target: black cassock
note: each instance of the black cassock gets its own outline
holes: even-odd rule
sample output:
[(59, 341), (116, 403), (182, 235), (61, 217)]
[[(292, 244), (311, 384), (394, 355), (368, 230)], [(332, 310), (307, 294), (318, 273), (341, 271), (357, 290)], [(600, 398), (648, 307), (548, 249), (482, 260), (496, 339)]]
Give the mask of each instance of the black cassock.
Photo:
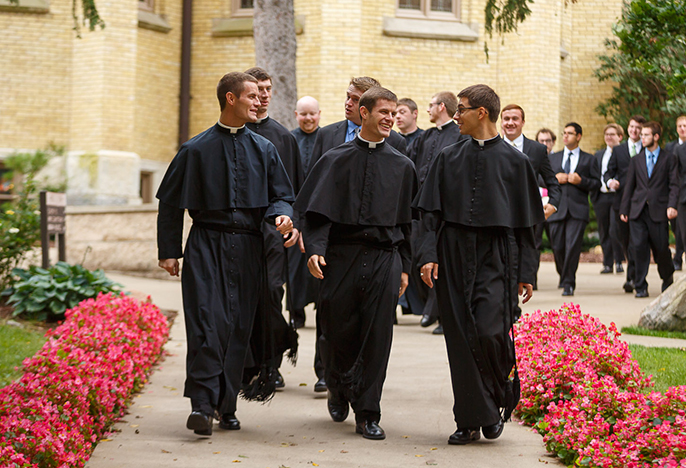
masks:
[[(294, 310), (302, 310), (310, 303), (316, 302), (318, 297), (318, 284), (317, 279), (310, 274), (307, 265), (307, 256), (301, 252), (298, 246), (288, 249), (289, 272), (291, 288), (287, 293), (291, 295), (286, 305)], [(308, 172), (314, 145), (319, 128), (309, 134), (302, 131), (299, 127), (291, 132), (295, 138), (298, 144), (302, 165), (302, 169), (305, 174)]]
[(322, 332), (319, 342), (326, 369), (326, 383), (334, 398), (350, 402), (358, 420), (367, 419), (379, 420), (381, 394), (390, 352), (393, 322), (402, 272), (409, 272), (411, 257), (410, 239), (411, 219), (411, 201), (418, 187), (413, 162), (386, 143), (368, 144), (358, 137), (327, 152), (313, 167), (297, 198), (295, 209), (305, 217), (303, 227), (307, 256), (324, 255), (327, 265), (322, 267), (324, 278), (321, 282), (319, 310)]
[[(160, 203), (158, 219), (158, 254), (160, 259), (183, 257), (182, 287), (188, 349), (186, 366), (187, 376), (183, 395), (191, 399), (193, 408), (212, 415), (216, 408), (221, 414), (235, 412), (245, 358), (264, 280), (264, 259), (261, 226), (264, 219), (274, 222), (275, 217), (282, 215), (292, 216), (293, 191), (289, 179), (274, 147), (270, 142), (247, 129), (228, 129), (217, 124), (182, 145), (167, 171), (157, 194)], [(183, 254), (181, 249), (184, 209), (188, 210), (194, 221)]]
[(417, 264), (439, 263), (438, 278), (435, 282), (438, 306), (448, 352), (455, 403), (453, 409), (458, 429), (477, 428), (497, 423), (503, 416), (507, 418), (516, 403), (513, 399), (513, 385), (509, 378), (515, 359), (513, 346), (509, 335), (518, 302), (518, 282), (533, 283), (536, 255), (533, 226), (543, 220), (543, 211), (536, 176), (527, 157), (497, 137), (484, 142), (468, 138), (444, 149), (431, 167), (413, 205), (423, 213), (418, 240)]
[[(297, 335), (285, 320), (282, 313), (282, 303), (287, 272), (287, 254), (284, 245), (285, 239), (278, 232), (273, 224), (263, 223), (262, 229), (264, 234), (265, 250), (267, 266), (267, 276), (269, 293), (262, 296), (265, 308), (271, 318), (270, 328), (276, 335), (276, 341), (286, 343), (287, 348), (291, 349), (290, 356), (295, 358), (297, 347)], [(296, 196), (303, 180), (303, 172), (297, 143), (294, 136), (281, 124), (268, 116), (256, 122), (245, 124), (249, 129), (273, 143), (290, 179)], [(281, 366), (282, 356), (278, 349), (273, 350), (265, 350), (261, 348), (263, 331), (256, 323), (251, 342), (251, 352), (246, 363), (246, 374), (244, 378), (246, 382), (259, 372), (263, 365), (273, 368), (277, 368)], [(294, 225), (297, 224), (297, 219), (293, 219)], [(276, 372), (271, 376), (276, 379)], [(297, 246), (289, 250), (296, 250)]]

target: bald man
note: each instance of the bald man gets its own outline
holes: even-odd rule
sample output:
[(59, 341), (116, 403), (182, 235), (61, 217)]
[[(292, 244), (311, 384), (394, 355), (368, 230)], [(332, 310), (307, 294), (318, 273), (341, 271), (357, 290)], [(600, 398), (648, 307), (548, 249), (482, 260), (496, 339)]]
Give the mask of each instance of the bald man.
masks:
[(310, 96), (305, 96), (298, 100), (296, 107), (295, 114), (299, 127), (291, 132), (296, 138), (300, 150), (303, 170), (307, 174), (314, 144), (319, 128), (319, 124), (321, 112), (317, 100)]

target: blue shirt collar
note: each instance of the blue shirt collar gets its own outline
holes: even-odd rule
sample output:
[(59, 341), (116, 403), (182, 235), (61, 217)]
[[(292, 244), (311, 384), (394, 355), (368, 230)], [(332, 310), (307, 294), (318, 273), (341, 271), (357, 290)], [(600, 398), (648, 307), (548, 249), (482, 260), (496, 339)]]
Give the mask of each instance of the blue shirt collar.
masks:
[(347, 133), (349, 134), (359, 128), (361, 127), (357, 125), (353, 122), (349, 120), (347, 120)]
[(660, 148), (659, 145), (655, 151), (651, 153), (647, 148), (645, 148), (646, 156), (648, 157), (652, 154), (654, 154), (656, 158), (656, 160), (659, 156), (660, 152)]

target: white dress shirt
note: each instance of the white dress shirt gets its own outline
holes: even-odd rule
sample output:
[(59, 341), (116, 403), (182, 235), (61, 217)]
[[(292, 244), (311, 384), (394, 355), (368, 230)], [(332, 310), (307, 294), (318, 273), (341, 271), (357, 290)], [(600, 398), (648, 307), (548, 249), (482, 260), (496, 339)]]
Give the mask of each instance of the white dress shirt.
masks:
[(573, 150), (569, 150), (565, 147), (563, 151), (563, 156), (562, 165), (563, 171), (570, 152), (572, 153), (570, 164), (570, 174), (575, 172), (578, 163), (580, 151), (580, 147), (577, 147)]

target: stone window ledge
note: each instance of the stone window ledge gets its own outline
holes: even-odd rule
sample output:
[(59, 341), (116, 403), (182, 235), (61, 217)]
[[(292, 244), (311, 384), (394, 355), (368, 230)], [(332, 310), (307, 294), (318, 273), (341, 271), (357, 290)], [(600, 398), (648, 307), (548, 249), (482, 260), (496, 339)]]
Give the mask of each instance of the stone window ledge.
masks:
[(152, 12), (143, 10), (138, 10), (138, 26), (141, 28), (166, 33), (170, 32), (173, 29), (163, 16), (156, 14)]
[[(253, 36), (253, 17), (236, 17), (234, 18), (214, 18), (212, 21), (212, 37), (230, 37)], [(305, 19), (305, 15), (295, 15), (295, 25), (296, 35), (304, 34)]]
[(383, 17), (383, 33), (388, 36), (448, 40), (473, 42), (478, 39), (478, 34), (476, 25), (469, 25), (455, 21), (447, 21), (427, 19), (399, 18), (393, 17)]
[(8, 0), (0, 0), (0, 11), (4, 11), (28, 13), (35, 13), (42, 14), (49, 13), (49, 8), (50, 4), (49, 0), (20, 0), (15, 3)]

